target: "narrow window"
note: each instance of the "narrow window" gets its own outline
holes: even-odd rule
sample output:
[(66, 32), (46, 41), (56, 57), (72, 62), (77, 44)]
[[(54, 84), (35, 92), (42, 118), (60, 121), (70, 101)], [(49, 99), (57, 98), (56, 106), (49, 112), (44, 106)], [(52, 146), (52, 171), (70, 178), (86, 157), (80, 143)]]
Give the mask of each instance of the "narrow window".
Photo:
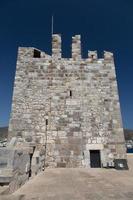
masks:
[(48, 124), (48, 119), (46, 119), (46, 127)]
[(40, 58), (41, 56), (41, 52), (35, 49), (34, 48), (34, 52), (33, 57), (36, 58)]
[(72, 97), (72, 90), (70, 90), (70, 97)]

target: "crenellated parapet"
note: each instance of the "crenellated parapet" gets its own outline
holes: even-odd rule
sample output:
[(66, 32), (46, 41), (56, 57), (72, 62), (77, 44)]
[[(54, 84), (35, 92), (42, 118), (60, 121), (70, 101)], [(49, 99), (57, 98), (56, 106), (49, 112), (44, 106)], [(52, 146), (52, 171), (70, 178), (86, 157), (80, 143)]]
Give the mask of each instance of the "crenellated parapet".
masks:
[(18, 61), (24, 60), (27, 59), (25, 60), (34, 58), (36, 59), (43, 58), (48, 58), (52, 57), (50, 56), (44, 52), (36, 48), (30, 47), (19, 47), (18, 50)]
[(72, 57), (74, 60), (81, 59), (81, 36), (79, 35), (74, 35), (76, 36), (72, 37)]
[(104, 51), (104, 60), (108, 61), (112, 61), (114, 59), (113, 54), (113, 53), (106, 51)]
[(98, 58), (97, 51), (88, 51), (88, 57), (91, 62), (96, 61)]
[[(41, 59), (45, 58), (52, 59), (52, 58), (57, 59), (57, 60), (62, 58), (63, 60), (62, 53), (62, 44), (61, 35), (57, 34), (53, 34), (52, 37), (52, 55), (49, 55), (42, 51), (38, 49), (31, 47), (19, 47), (18, 52), (18, 61), (20, 61), (26, 59), (31, 59), (32, 61), (32, 58), (38, 60), (36, 59)], [(113, 53), (108, 51), (104, 51), (103, 56), (103, 58), (99, 58), (96, 50), (93, 51), (91, 50), (88, 51), (88, 57), (85, 59), (82, 58), (81, 47), (81, 37), (80, 35), (76, 35), (72, 37), (71, 51), (71, 55), (72, 55), (70, 59), (74, 60), (75, 61), (80, 60), (82, 59), (87, 61), (87, 63), (94, 63), (98, 62), (102, 60), (106, 63), (112, 63), (114, 59), (113, 54)]]
[(61, 58), (62, 51), (61, 48), (61, 36), (58, 34), (53, 34), (52, 37), (52, 57), (55, 58)]

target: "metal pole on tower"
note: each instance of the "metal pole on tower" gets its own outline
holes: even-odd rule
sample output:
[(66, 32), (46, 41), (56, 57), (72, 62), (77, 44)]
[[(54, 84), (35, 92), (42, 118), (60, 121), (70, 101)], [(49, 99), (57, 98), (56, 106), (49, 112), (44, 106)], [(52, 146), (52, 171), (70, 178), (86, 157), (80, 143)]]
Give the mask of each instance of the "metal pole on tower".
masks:
[(52, 14), (52, 22), (51, 33), (53, 36), (53, 32), (54, 30), (53, 31), (54, 27), (54, 16)]

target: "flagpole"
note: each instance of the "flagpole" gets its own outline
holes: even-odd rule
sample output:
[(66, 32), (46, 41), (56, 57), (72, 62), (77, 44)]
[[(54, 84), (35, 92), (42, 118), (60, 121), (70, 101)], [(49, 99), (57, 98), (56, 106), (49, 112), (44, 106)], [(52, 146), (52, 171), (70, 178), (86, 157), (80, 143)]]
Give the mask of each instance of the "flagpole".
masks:
[(52, 14), (52, 21), (51, 34), (53, 35), (54, 22), (54, 18)]

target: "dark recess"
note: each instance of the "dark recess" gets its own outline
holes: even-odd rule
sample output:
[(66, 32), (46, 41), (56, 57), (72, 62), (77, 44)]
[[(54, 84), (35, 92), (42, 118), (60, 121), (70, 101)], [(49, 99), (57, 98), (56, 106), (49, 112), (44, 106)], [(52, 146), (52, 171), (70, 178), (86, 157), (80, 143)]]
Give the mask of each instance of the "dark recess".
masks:
[(34, 52), (33, 57), (36, 58), (40, 58), (41, 56), (41, 52), (38, 50), (34, 49)]

